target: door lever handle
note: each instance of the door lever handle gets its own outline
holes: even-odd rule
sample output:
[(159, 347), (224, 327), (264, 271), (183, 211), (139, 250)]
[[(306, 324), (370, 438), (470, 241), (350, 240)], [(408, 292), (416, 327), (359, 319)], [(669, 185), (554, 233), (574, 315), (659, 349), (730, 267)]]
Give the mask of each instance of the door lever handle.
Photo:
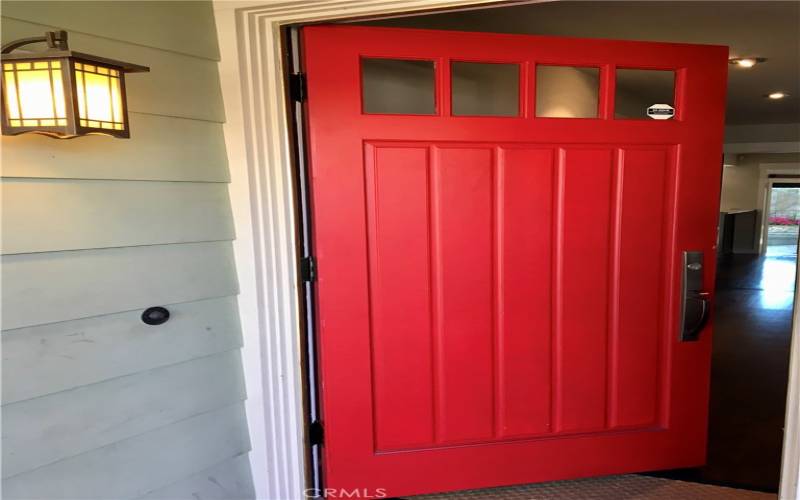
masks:
[(690, 296), (686, 300), (698, 301), (700, 310), (696, 322), (690, 325), (685, 323), (683, 335), (684, 339), (696, 339), (707, 324), (710, 316), (710, 292), (690, 292)]

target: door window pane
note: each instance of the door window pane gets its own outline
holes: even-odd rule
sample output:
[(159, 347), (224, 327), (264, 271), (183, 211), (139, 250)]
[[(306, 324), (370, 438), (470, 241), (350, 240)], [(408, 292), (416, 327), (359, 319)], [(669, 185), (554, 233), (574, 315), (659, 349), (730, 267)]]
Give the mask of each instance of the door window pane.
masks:
[(599, 91), (599, 68), (591, 67), (560, 66), (538, 65), (536, 69), (536, 117), (567, 118), (594, 118), (598, 117)]
[(647, 109), (654, 104), (665, 104), (674, 107), (674, 71), (630, 69), (616, 69), (615, 109), (615, 119), (643, 119), (648, 118)]
[(364, 113), (432, 115), (436, 114), (435, 91), (435, 69), (433, 61), (363, 58), (361, 62), (362, 82), (362, 104)]
[(519, 65), (513, 64), (462, 62), (453, 62), (451, 66), (452, 96), (452, 114), (463, 116), (519, 116)]

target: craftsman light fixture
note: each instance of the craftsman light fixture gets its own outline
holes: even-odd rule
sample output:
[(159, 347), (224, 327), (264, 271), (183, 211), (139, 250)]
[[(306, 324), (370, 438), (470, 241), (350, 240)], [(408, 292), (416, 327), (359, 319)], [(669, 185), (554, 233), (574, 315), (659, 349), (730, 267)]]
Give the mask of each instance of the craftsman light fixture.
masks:
[[(130, 138), (124, 75), (129, 72), (147, 72), (150, 68), (69, 50), (66, 31), (48, 32), (44, 36), (21, 39), (4, 45), (0, 51), (2, 64), (2, 135), (15, 135), (31, 132), (58, 138), (71, 138), (92, 134), (99, 134), (122, 138)], [(42, 42), (47, 43), (47, 49), (37, 52), (13, 51), (27, 45)]]

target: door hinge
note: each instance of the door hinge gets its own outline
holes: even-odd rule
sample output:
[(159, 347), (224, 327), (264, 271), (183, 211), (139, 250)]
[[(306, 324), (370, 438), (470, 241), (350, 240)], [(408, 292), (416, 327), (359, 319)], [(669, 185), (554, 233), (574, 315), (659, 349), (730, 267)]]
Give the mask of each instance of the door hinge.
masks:
[(309, 440), (311, 445), (322, 445), (324, 442), (324, 429), (322, 424), (318, 421), (313, 421), (309, 426)]
[(308, 256), (301, 259), (300, 264), (300, 272), (302, 280), (306, 282), (312, 282), (316, 280), (317, 271), (316, 268), (316, 263), (314, 257)]
[(293, 73), (289, 75), (289, 91), (291, 99), (297, 102), (305, 102), (307, 93), (306, 78), (305, 73)]

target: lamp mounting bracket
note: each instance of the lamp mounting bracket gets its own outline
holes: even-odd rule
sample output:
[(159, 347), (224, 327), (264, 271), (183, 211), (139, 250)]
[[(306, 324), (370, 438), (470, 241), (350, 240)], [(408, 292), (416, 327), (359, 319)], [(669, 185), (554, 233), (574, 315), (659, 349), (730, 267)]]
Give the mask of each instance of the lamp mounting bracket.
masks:
[(32, 37), (24, 38), (16, 40), (2, 46), (0, 53), (7, 54), (20, 47), (31, 44), (45, 42), (47, 45), (49, 50), (69, 50), (68, 43), (68, 35), (66, 31), (61, 30), (59, 31), (52, 31), (46, 32), (44, 36)]

